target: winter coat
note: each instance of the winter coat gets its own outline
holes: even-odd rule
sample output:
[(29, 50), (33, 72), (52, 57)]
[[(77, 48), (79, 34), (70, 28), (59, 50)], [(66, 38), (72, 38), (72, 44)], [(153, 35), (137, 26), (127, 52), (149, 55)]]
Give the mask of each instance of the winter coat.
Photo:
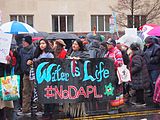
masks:
[(142, 52), (140, 51), (134, 51), (134, 52), (130, 59), (130, 68), (131, 78), (132, 82), (131, 80), (131, 85), (132, 89), (136, 89), (135, 90), (146, 88), (146, 90), (149, 84), (149, 76), (146, 64), (144, 58), (142, 56)]
[(62, 58), (62, 59), (66, 58), (67, 51), (63, 48), (61, 52), (59, 53), (58, 58)]
[(126, 50), (121, 50), (123, 60), (125, 65), (127, 65), (128, 68), (129, 62), (130, 62), (129, 57)]
[(35, 48), (33, 45), (31, 45), (27, 48), (21, 48), (19, 54), (21, 61), (21, 69), (22, 73), (27, 74), (25, 75), (29, 75), (30, 67), (31, 66), (27, 65), (27, 61), (30, 59), (33, 59)]
[(115, 69), (118, 69), (116, 68), (122, 65), (120, 64), (124, 64), (123, 61), (122, 54), (120, 50), (116, 47), (113, 48), (109, 50), (108, 51), (105, 55), (104, 58), (110, 58), (115, 61), (114, 62)]
[(72, 57), (76, 57), (85, 58), (89, 58), (90, 56), (88, 52), (86, 51), (72, 51), (71, 55), (69, 56)]
[(148, 49), (147, 47), (144, 53), (144, 57), (146, 61), (148, 69), (149, 70), (160, 70), (160, 46), (156, 44), (151, 45)]
[(98, 41), (94, 41), (90, 43), (89, 44), (87, 49), (90, 55), (90, 58), (100, 58), (101, 54), (100, 45)]

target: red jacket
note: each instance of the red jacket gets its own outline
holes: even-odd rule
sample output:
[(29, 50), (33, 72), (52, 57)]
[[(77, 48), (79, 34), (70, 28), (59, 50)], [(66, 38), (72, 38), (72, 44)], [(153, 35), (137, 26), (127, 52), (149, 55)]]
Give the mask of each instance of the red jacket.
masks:
[(61, 49), (63, 50), (59, 53), (58, 58), (60, 58), (64, 59), (66, 57), (67, 51), (65, 49)]

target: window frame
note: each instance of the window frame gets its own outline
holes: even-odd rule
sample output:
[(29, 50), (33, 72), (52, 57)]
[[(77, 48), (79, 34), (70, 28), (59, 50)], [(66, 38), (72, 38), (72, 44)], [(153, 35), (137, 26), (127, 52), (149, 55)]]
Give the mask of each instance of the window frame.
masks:
[[(143, 25), (146, 24), (146, 16), (144, 15), (133, 15), (133, 19), (132, 20), (132, 15), (127, 15), (127, 27), (130, 28), (138, 28)], [(137, 21), (138, 20), (138, 23), (134, 23)], [(137, 18), (138, 16), (138, 19)]]
[[(11, 14), (10, 17), (10, 21), (17, 21), (26, 23), (33, 27), (34, 27), (34, 15), (32, 14)], [(29, 23), (28, 17), (31, 17), (32, 18), (31, 22), (32, 20), (32, 24)], [(21, 21), (20, 18), (22, 15), (24, 18), (25, 19)], [(14, 18), (12, 20), (12, 17), (16, 17)]]
[[(52, 17), (52, 31), (53, 32), (73, 32), (74, 30), (74, 23), (73, 25), (74, 21), (74, 15), (72, 14), (65, 14), (63, 15), (55, 14), (50, 16)], [(62, 31), (62, 29), (61, 31), (62, 25), (61, 20), (63, 16), (65, 18), (65, 22), (64, 25), (65, 23), (65, 28), (63, 29), (66, 29)], [(69, 17), (71, 17), (72, 21), (71, 19), (72, 23), (70, 23), (72, 27), (71, 28), (69, 31), (69, 27), (70, 29), (69, 25), (68, 20), (69, 22)], [(54, 20), (55, 22), (56, 20), (58, 25), (57, 25), (57, 29), (56, 31), (56, 26), (53, 26), (55, 24), (57, 23), (54, 23), (53, 24)], [(54, 18), (55, 16), (55, 20)]]
[[(109, 20), (112, 15), (110, 14), (106, 14), (100, 15), (101, 14), (97, 15), (91, 15), (90, 21), (91, 19), (91, 26), (90, 24), (91, 28), (91, 32), (92, 30), (93, 32), (94, 26), (96, 26), (96, 31), (99, 32), (108, 32), (109, 30), (110, 25)], [(102, 29), (104, 30), (99, 30), (99, 26), (100, 28), (99, 23), (99, 17), (102, 17), (103, 19), (103, 26), (102, 24), (103, 28)], [(96, 17), (96, 20), (95, 20), (96, 24), (97, 25), (93, 25), (92, 20), (93, 22), (92, 17), (94, 19), (93, 17)], [(107, 21), (107, 25), (106, 23)]]

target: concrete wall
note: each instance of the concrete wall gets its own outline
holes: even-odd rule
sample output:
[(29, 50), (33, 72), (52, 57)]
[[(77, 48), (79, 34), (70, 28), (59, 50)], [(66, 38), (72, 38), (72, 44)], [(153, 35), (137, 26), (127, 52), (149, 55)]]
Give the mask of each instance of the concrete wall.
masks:
[(52, 19), (51, 15), (74, 15), (74, 32), (87, 32), (91, 30), (90, 25), (90, 15), (101, 15), (106, 14), (104, 15), (110, 14), (112, 13), (109, 7), (112, 4), (116, 4), (116, 0), (0, 0), (0, 9), (2, 12), (2, 23), (10, 21), (10, 16), (8, 15), (15, 14), (30, 14), (34, 15), (34, 27), (39, 31), (43, 31), (52, 32)]

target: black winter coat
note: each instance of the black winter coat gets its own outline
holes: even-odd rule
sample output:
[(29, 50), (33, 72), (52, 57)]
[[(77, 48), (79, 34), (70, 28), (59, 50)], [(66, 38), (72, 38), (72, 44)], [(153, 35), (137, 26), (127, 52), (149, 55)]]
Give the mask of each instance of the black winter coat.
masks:
[(131, 78), (132, 82), (131, 80), (131, 85), (132, 89), (138, 90), (139, 89), (147, 89), (149, 85), (149, 76), (147, 68), (147, 66), (143, 57), (142, 56), (142, 52), (140, 51), (134, 51), (134, 53), (131, 58), (130, 61), (130, 66)]
[(71, 57), (76, 57), (85, 58), (89, 58), (90, 56), (88, 52), (89, 51), (73, 51), (70, 56)]
[(90, 42), (87, 49), (89, 54), (90, 54), (90, 58), (100, 58), (101, 55), (100, 44), (98, 41), (94, 41)]
[(144, 57), (147, 63), (148, 70), (160, 70), (160, 46), (156, 44), (151, 45), (148, 49), (147, 47), (144, 53)]

